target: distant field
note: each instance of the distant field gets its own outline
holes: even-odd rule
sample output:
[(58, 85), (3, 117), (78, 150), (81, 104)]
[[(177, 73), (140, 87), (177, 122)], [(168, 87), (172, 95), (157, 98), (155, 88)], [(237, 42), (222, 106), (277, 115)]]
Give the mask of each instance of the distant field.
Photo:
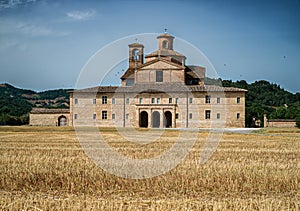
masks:
[[(97, 167), (86, 155), (78, 142), (73, 128), (67, 127), (5, 127), (0, 127), (0, 209), (7, 210), (90, 210), (148, 210), (254, 210), (300, 210), (300, 129), (264, 129), (251, 134), (224, 133), (216, 151), (208, 162), (203, 165), (198, 164), (199, 158), (208, 133), (199, 131), (196, 144), (181, 164), (174, 169), (162, 175), (148, 179), (127, 179), (114, 176)], [(142, 145), (125, 141), (114, 128), (104, 128), (102, 132), (108, 143), (120, 153), (129, 157), (142, 158), (155, 156), (172, 146), (174, 137), (178, 136), (179, 131), (165, 131), (157, 142)]]

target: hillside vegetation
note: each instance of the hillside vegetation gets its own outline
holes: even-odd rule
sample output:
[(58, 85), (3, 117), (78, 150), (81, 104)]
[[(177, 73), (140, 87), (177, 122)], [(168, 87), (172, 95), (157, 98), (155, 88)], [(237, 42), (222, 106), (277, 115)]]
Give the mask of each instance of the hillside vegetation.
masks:
[(69, 108), (69, 95), (68, 90), (61, 89), (57, 90), (53, 90), (40, 92), (36, 92), (31, 90), (20, 89), (8, 84), (0, 84), (0, 124), (14, 125), (28, 124), (28, 115), (33, 107), (50, 108)]

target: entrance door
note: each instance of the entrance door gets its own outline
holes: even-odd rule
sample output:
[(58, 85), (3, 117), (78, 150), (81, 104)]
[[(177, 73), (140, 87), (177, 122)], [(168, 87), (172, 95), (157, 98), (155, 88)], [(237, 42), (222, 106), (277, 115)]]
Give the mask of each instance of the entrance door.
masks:
[(147, 128), (148, 126), (148, 113), (146, 111), (142, 111), (140, 114), (140, 122), (139, 120), (140, 124), (140, 128), (141, 127)]
[(152, 127), (155, 128), (159, 128), (160, 126), (160, 113), (158, 111), (154, 111), (152, 114)]
[(164, 126), (167, 128), (171, 128), (172, 126), (172, 113), (170, 111), (166, 111), (164, 114)]
[(58, 126), (66, 126), (67, 124), (67, 118), (64, 116), (60, 116), (58, 119)]

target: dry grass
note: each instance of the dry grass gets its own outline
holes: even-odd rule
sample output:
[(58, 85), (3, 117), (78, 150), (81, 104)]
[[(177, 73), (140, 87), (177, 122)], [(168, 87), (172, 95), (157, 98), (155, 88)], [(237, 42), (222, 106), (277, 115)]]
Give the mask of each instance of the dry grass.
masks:
[[(199, 132), (197, 141), (193, 149), (182, 163), (169, 172), (153, 178), (140, 180), (120, 178), (109, 174), (97, 167), (85, 154), (77, 140), (73, 128), (35, 127), (0, 127), (0, 209), (9, 210), (101, 210), (105, 209), (112, 210), (244, 210), (300, 210), (300, 196), (299, 192), (300, 182), (300, 129), (264, 130), (254, 134), (236, 134), (226, 133), (211, 159), (203, 165), (198, 164), (202, 148), (208, 134)], [(141, 145), (127, 142), (112, 127), (101, 130), (109, 144), (117, 149), (121, 153), (136, 158), (141, 158), (154, 156), (162, 152), (173, 144), (174, 138), (178, 136), (179, 131), (167, 131), (163, 132), (161, 139), (153, 143)]]

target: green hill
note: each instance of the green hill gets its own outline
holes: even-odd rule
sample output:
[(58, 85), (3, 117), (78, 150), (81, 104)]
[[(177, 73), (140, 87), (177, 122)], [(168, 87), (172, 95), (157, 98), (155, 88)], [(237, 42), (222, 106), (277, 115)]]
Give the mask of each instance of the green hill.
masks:
[(33, 107), (52, 108), (69, 108), (69, 95), (68, 90), (61, 89), (57, 90), (53, 90), (40, 92), (35, 92), (31, 90), (20, 89), (13, 86), (9, 84), (0, 84), (0, 124), (16, 125), (27, 124), (28, 122), (28, 115)]

